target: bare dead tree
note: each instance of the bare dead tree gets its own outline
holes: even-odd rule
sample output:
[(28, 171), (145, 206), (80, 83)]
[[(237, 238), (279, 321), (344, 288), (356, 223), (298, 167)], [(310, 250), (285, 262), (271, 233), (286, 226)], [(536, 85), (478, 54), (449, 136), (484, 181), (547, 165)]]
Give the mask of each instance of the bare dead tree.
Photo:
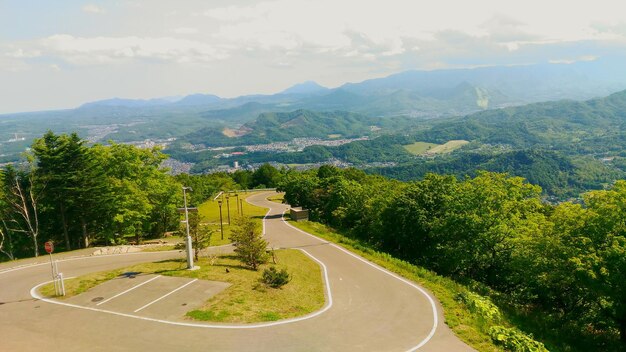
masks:
[[(0, 253), (2, 253), (6, 255), (10, 260), (14, 260), (15, 259), (13, 253), (11, 240), (9, 234), (9, 244), (8, 249), (5, 249), (4, 244), (6, 239), (5, 234), (2, 228), (0, 228)], [(2, 220), (3, 224), (6, 227), (4, 220)]]
[(15, 177), (15, 183), (9, 188), (13, 196), (8, 199), (9, 204), (18, 218), (21, 218), (22, 222), (14, 218), (11, 221), (19, 227), (11, 229), (16, 232), (20, 232), (26, 234), (33, 241), (35, 258), (39, 255), (38, 246), (39, 225), (37, 205), (38, 201), (34, 189), (32, 174), (28, 176), (29, 186), (27, 191), (24, 190), (20, 183), (19, 178)]

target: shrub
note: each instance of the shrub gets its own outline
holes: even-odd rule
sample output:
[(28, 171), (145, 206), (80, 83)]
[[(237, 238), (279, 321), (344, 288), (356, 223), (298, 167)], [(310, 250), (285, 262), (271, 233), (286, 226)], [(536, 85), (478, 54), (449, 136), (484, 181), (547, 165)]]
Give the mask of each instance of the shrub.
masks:
[(481, 296), (472, 292), (466, 291), (458, 294), (457, 297), (458, 300), (464, 303), (471, 312), (476, 314), (482, 318), (484, 322), (493, 322), (498, 323), (501, 319), (501, 314), (498, 308), (489, 298)]
[(286, 270), (287, 269), (281, 269), (279, 272), (274, 266), (269, 268), (265, 269), (262, 275), (261, 281), (267, 285), (273, 288), (279, 288), (288, 283), (292, 279)]
[(505, 350), (515, 352), (549, 352), (542, 343), (534, 340), (531, 336), (527, 335), (519, 330), (514, 328), (508, 328), (501, 326), (492, 326), (489, 331), (489, 334), (495, 344), (502, 346)]

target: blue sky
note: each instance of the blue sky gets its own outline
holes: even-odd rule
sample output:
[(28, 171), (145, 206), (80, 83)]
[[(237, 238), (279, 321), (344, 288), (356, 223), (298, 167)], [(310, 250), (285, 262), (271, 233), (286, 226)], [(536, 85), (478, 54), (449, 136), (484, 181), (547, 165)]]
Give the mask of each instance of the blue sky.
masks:
[(577, 1), (527, 1), (479, 0), (469, 1), (359, 0), (168, 1), (158, 0), (54, 1), (0, 0), (0, 113), (76, 107), (84, 102), (114, 97), (141, 98), (207, 93), (228, 97), (256, 93), (273, 93), (299, 82), (313, 80), (330, 87), (411, 69), (429, 69), (525, 64), (541, 62), (571, 62), (626, 54), (626, 4), (615, 0)]

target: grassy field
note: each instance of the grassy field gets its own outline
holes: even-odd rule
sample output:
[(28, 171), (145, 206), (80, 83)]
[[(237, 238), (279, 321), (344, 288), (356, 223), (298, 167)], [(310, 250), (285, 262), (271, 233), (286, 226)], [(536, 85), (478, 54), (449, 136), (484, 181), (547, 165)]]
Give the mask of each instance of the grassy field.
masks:
[(437, 146), (428, 151), (427, 154), (442, 154), (449, 153), (455, 150), (460, 148), (470, 142), (463, 140), (451, 140), (442, 145)]
[(403, 146), (407, 151), (414, 155), (429, 155), (442, 154), (449, 153), (469, 143), (468, 141), (462, 140), (452, 140), (441, 145), (432, 143), (422, 142), (416, 142), (412, 144)]
[[(213, 261), (204, 257), (196, 262), (200, 269), (191, 271), (185, 269), (186, 263), (182, 260), (170, 260), (153, 263), (145, 263), (113, 271), (94, 273), (65, 281), (67, 298), (77, 295), (108, 280), (114, 279), (125, 272), (138, 272), (148, 274), (157, 272), (161, 275), (193, 278), (231, 283), (230, 287), (208, 300), (204, 306), (199, 309), (188, 312), (187, 316), (193, 319), (206, 321), (240, 323), (271, 321), (305, 315), (323, 307), (325, 302), (323, 281), (320, 266), (299, 250), (288, 249), (275, 251), (276, 264), (270, 263), (262, 265), (257, 272), (242, 266), (240, 262), (232, 255), (221, 256)], [(277, 289), (267, 287), (259, 282), (263, 269), (274, 265), (279, 270), (285, 268), (291, 276), (291, 281), (281, 288)], [(41, 294), (50, 297), (54, 295), (54, 288), (51, 283), (40, 288)]]
[(489, 325), (480, 314), (470, 311), (467, 306), (458, 299), (459, 295), (469, 292), (468, 288), (449, 279), (438, 275), (428, 270), (398, 259), (384, 253), (378, 252), (363, 244), (337, 233), (320, 223), (306, 221), (300, 222), (289, 221), (292, 225), (326, 240), (334, 242), (385, 268), (419, 284), (431, 291), (441, 303), (444, 310), (446, 323), (460, 339), (479, 351), (501, 351), (503, 350), (494, 344), (488, 334)]
[[(200, 309), (191, 311), (186, 315), (195, 319), (212, 321), (245, 323), (249, 322), (270, 321), (300, 316), (322, 308), (325, 302), (323, 284), (320, 266), (303, 253), (297, 250), (279, 250), (275, 251), (277, 261), (276, 269), (286, 268), (292, 277), (291, 281), (280, 289), (267, 288), (258, 281), (264, 268), (271, 264), (264, 264), (259, 271), (253, 271), (240, 266), (240, 262), (232, 257), (224, 257), (205, 273), (198, 273), (187, 271), (182, 272), (187, 276), (213, 280), (229, 282), (233, 285), (211, 299)], [(207, 267), (200, 260), (199, 264), (202, 268)], [(230, 273), (225, 272), (226, 267), (230, 269)]]
[(423, 142), (415, 142), (415, 143), (408, 145), (404, 145), (403, 147), (410, 153), (414, 155), (421, 155), (435, 147), (439, 146), (438, 144)]
[(245, 199), (260, 192), (249, 192), (247, 193), (239, 193), (239, 200), (245, 200), (240, 203), (240, 207), (237, 206), (237, 198), (232, 193), (227, 203), (225, 195), (222, 198), (222, 216), (224, 231), (224, 239), (221, 239), (219, 207), (218, 202), (211, 199), (201, 204), (198, 208), (199, 213), (203, 223), (207, 223), (214, 231), (211, 241), (211, 246), (217, 246), (230, 243), (230, 239), (231, 226), (228, 221), (228, 213), (230, 207), (230, 213), (231, 223), (239, 214), (242, 209), (237, 209), (243, 207), (243, 216), (250, 216), (261, 222), (268, 209), (249, 204)]

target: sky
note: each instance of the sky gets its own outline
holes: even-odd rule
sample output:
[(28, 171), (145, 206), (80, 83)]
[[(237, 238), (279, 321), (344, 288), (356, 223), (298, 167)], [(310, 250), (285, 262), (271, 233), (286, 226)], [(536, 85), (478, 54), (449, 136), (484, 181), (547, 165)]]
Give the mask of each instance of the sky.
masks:
[(231, 97), (248, 94), (272, 94), (309, 79), (330, 88), (413, 69), (425, 70), (539, 63), (569, 63), (626, 53), (626, 3), (622, 0), (528, 0), (522, 1), (500, 0), (429, 0), (264, 0), (260, 1), (238, 0), (164, 0), (56, 1), (0, 0), (0, 113), (72, 108), (86, 102), (116, 97), (141, 99), (202, 93)]

